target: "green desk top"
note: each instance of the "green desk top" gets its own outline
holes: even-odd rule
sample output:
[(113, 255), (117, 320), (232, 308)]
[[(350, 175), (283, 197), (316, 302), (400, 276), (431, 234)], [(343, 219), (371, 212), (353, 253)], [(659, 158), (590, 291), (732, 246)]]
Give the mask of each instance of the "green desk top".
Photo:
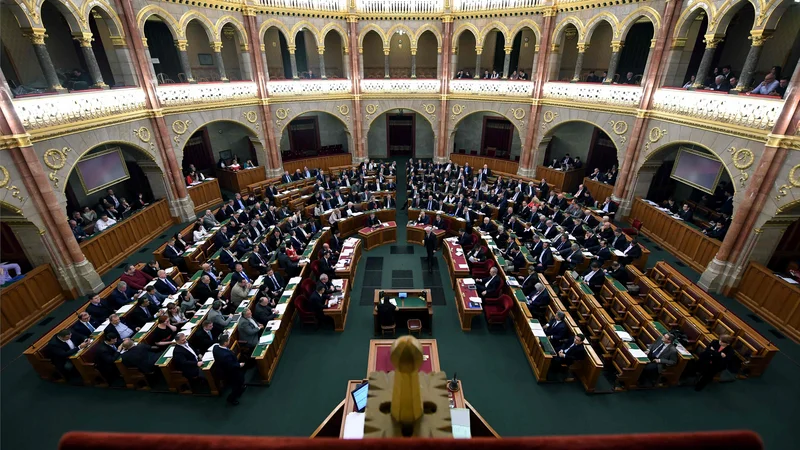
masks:
[(226, 285), (230, 283), (232, 278), (233, 273), (231, 272), (225, 276), (221, 283), (222, 285)]
[(653, 326), (659, 331), (662, 335), (668, 333), (668, 331), (666, 327), (664, 327), (664, 325), (658, 321), (652, 321)]
[[(634, 350), (638, 349), (641, 350), (646, 353), (648, 349), (644, 348), (641, 348), (636, 344), (632, 342), (627, 342), (629, 343), (625, 343), (630, 349)], [(641, 357), (637, 358), (638, 361), (642, 363), (648, 363), (650, 362), (649, 358), (645, 357)]]
[(594, 295), (593, 291), (591, 289), (585, 282), (581, 281), (578, 284), (582, 292), (588, 295)]
[(167, 352), (170, 348), (174, 347), (174, 345), (170, 345), (164, 350), (159, 358), (156, 363), (157, 366), (162, 365), (168, 362), (171, 358), (166, 356)]
[(616, 290), (623, 292), (627, 292), (627, 288), (624, 285), (614, 278), (610, 276), (606, 276), (606, 278), (612, 285)]
[(523, 289), (512, 289), (514, 293), (514, 296), (517, 300), (518, 301), (522, 303), (526, 303), (527, 299), (524, 294), (522, 290)]
[[(547, 337), (538, 337), (539, 342), (542, 347), (545, 354), (550, 355), (556, 355), (556, 351)], [(539, 323), (537, 319), (530, 319), (529, 323), (534, 323), (538, 324)]]
[(398, 309), (411, 308), (426, 308), (427, 304), (426, 300), (420, 297), (407, 297), (402, 299), (395, 297), (395, 298), (398, 303)]
[(535, 260), (530, 253), (529, 249), (525, 246), (524, 245), (520, 247), (520, 248), (527, 262), (532, 264), (535, 263)]
[(220, 248), (212, 255), (211, 259), (215, 259), (219, 258), (219, 257), (221, 253), (222, 249)]
[(201, 276), (203, 272), (202, 270), (198, 270), (190, 279), (190, 281), (194, 281), (198, 280)]

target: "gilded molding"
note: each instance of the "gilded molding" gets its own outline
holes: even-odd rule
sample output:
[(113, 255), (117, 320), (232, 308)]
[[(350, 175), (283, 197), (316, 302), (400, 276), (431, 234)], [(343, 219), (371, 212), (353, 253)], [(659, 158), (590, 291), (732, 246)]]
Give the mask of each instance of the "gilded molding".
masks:
[(42, 157), (44, 163), (48, 168), (52, 170), (48, 176), (53, 184), (54, 188), (58, 189), (60, 180), (57, 173), (66, 165), (67, 157), (67, 153), (72, 152), (71, 147), (65, 147), (62, 149), (53, 148), (46, 151), (45, 152)]
[(765, 146), (771, 147), (791, 149), (794, 150), (800, 150), (800, 136), (778, 135), (772, 134), (768, 134)]
[[(20, 189), (15, 185), (11, 184), (11, 179), (9, 171), (5, 167), (0, 165), (0, 188), (9, 190), (12, 194), (12, 198), (14, 198), (20, 202), (21, 206), (24, 206), (28, 198), (23, 196), (20, 193)], [(7, 205), (15, 209), (18, 214), (21, 214), (21, 210), (18, 209), (12, 205)]]
[(7, 150), (13, 148), (19, 148), (28, 147), (32, 145), (31, 140), (31, 135), (26, 133), (27, 134), (9, 135), (0, 135), (0, 150)]

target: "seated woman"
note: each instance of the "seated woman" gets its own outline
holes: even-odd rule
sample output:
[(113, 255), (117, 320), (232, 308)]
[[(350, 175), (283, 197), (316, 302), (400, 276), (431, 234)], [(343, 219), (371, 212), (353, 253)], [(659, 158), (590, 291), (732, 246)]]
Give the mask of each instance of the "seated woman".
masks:
[(181, 312), (184, 316), (188, 318), (192, 317), (200, 306), (195, 298), (191, 294), (189, 291), (180, 291), (177, 302), (179, 304)]
[(193, 237), (195, 243), (204, 239), (208, 236), (208, 232), (202, 224), (202, 222), (198, 220), (195, 223), (193, 227)]
[(177, 328), (181, 327), (189, 321), (184, 314), (180, 309), (176, 303), (170, 303), (167, 307), (167, 315), (170, 323)]
[(197, 175), (197, 174), (193, 171), (186, 175), (185, 182), (186, 180), (186, 185), (189, 186), (198, 181), (199, 181)]
[(179, 328), (169, 323), (169, 317), (167, 314), (163, 314), (157, 317), (157, 323), (152, 332), (152, 342), (154, 342), (153, 349), (158, 351), (162, 350), (173, 343), (176, 334)]
[(237, 171), (241, 170), (241, 166), (238, 161), (238, 157), (234, 157), (232, 162), (231, 163), (227, 168), (233, 171)]
[(187, 244), (183, 239), (180, 234), (181, 233), (175, 233), (174, 236), (175, 242), (175, 246), (181, 253), (187, 251), (185, 250), (189, 247)]
[(118, 210), (123, 217), (126, 217), (132, 212), (133, 208), (127, 201), (125, 198), (121, 198), (120, 201), (120, 205)]
[(245, 164), (244, 168), (247, 169), (255, 168), (257, 166), (251, 161), (253, 160), (247, 160)]
[(132, 205), (135, 209), (141, 209), (149, 205), (149, 202), (146, 201), (144, 197), (143, 193), (138, 193)]

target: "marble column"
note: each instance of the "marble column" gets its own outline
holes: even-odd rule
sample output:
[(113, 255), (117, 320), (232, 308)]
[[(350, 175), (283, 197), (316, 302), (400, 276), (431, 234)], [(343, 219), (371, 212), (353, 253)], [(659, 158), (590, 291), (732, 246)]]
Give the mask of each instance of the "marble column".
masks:
[(359, 78), (364, 80), (365, 76), (364, 72), (363, 53), (363, 47), (359, 47), (358, 50), (358, 66)]
[(181, 69), (186, 77), (186, 81), (190, 83), (196, 83), (192, 75), (190, 63), (187, 50), (188, 46), (188, 42), (185, 40), (177, 40), (175, 42), (177, 49), (179, 53), (179, 58)]
[(411, 49), (411, 77), (412, 79), (416, 79), (416, 55), (417, 49), (415, 49), (417, 48)]
[(27, 37), (31, 40), (37, 59), (50, 89), (59, 93), (67, 93), (66, 89), (62, 87), (59, 80), (55, 69), (44, 41), (46, 35), (44, 29), (31, 29), (26, 32)]
[(343, 48), (342, 58), (343, 62), (344, 78), (347, 79), (352, 79), (351, 69), (350, 58), (349, 52), (347, 47)]
[(657, 39), (651, 39), (651, 44), (649, 49), (645, 67), (642, 73), (643, 77), (641, 84), (644, 84), (645, 80), (644, 79), (644, 75), (647, 74), (651, 64), (653, 57), (654, 49), (656, 45), (657, 41)]
[(389, 77), (390, 79), (390, 70), (389, 57), (390, 49), (386, 48), (384, 48), (384, 78), (388, 79)]
[(534, 49), (534, 53), (531, 70), (530, 73), (529, 80), (533, 81), (536, 74), (537, 65), (538, 63), (540, 46), (535, 44)]
[(458, 60), (457, 62), (458, 56), (458, 49), (452, 49), (452, 52), (450, 60), (450, 72), (451, 73), (447, 74), (447, 78), (452, 79), (453, 79), (458, 70), (460, 70), (457, 66)]
[(746, 90), (750, 85), (752, 81), (754, 72), (758, 62), (765, 40), (770, 36), (766, 36), (763, 34), (753, 34), (756, 32), (751, 32), (751, 39), (752, 43), (741, 72), (737, 86), (735, 86), (735, 90), (740, 91)]
[(707, 77), (711, 68), (711, 64), (718, 44), (722, 42), (723, 38), (719, 38), (713, 35), (707, 35), (705, 38), (705, 49), (696, 76), (695, 83), (692, 87), (699, 88), (704, 86), (706, 77)]
[(504, 47), (505, 54), (503, 68), (502, 79), (508, 79), (509, 72), (510, 68), (510, 60), (512, 48), (510, 47)]
[(607, 78), (603, 80), (603, 84), (611, 84), (614, 80), (614, 76), (616, 72), (620, 57), (622, 48), (624, 43), (620, 41), (613, 41), (611, 45), (612, 52), (607, 72), (608, 74)]
[(215, 42), (211, 44), (212, 50), (213, 48), (215, 62), (217, 66), (220, 79), (220, 81), (224, 82), (228, 82), (229, 80), (227, 77), (221, 52), (222, 42)]
[(581, 75), (584, 57), (586, 49), (588, 49), (588, 44), (577, 43), (578, 53), (573, 77), (571, 82), (577, 82), (581, 81)]
[(321, 79), (327, 79), (326, 71), (325, 66), (325, 57), (324, 59), (325, 47), (323, 46), (319, 46), (318, 48), (318, 52), (320, 64), (320, 75)]
[(299, 79), (297, 68), (296, 53), (295, 55), (296, 47), (293, 45), (289, 45), (288, 49), (290, 56), (290, 65), (291, 69), (292, 79)]
[(478, 79), (480, 78), (481, 68), (482, 47), (480, 46), (476, 46), (476, 63), (475, 72), (473, 77), (474, 79)]
[(249, 51), (249, 44), (242, 44), (240, 47), (239, 59), (240, 63), (240, 71), (241, 79), (244, 80), (255, 81), (253, 70), (252, 58)]
[(545, 82), (550, 81), (559, 81), (560, 67), (562, 56), (559, 44), (553, 43), (550, 48), (550, 52), (547, 56), (548, 61), (546, 65), (548, 68), (548, 72), (549, 72), (543, 81)]
[(84, 33), (72, 37), (80, 44), (81, 52), (87, 65), (88, 71), (93, 81), (93, 87), (98, 87), (107, 89), (108, 85), (104, 81), (96, 57), (92, 48), (92, 43), (93, 39), (91, 33)]
[(125, 38), (120, 36), (111, 36), (112, 45), (114, 46), (114, 50), (118, 60), (119, 68), (122, 80), (114, 80), (118, 85), (120, 81), (126, 86), (138, 86), (138, 79), (134, 65), (134, 61)]

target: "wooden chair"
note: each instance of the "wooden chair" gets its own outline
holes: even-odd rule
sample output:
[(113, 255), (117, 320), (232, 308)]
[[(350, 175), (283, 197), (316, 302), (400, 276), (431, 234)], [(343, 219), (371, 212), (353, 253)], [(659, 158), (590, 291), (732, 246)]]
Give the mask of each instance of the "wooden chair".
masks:
[(313, 325), (318, 328), (319, 322), (315, 314), (308, 309), (306, 309), (307, 305), (307, 300), (305, 295), (300, 294), (295, 297), (295, 301), (300, 319), (302, 325)]
[[(407, 322), (407, 326), (409, 334), (413, 335), (415, 333), (421, 337), (422, 331), (422, 324), (421, 320), (417, 319), (409, 319)], [(383, 333), (383, 326), (382, 331)]]
[[(396, 322), (395, 324), (389, 325), (381, 325), (381, 332), (382, 336), (385, 336), (388, 332), (389, 334), (390, 331), (392, 336), (396, 336)], [(410, 325), (409, 327), (409, 333), (411, 330)]]

